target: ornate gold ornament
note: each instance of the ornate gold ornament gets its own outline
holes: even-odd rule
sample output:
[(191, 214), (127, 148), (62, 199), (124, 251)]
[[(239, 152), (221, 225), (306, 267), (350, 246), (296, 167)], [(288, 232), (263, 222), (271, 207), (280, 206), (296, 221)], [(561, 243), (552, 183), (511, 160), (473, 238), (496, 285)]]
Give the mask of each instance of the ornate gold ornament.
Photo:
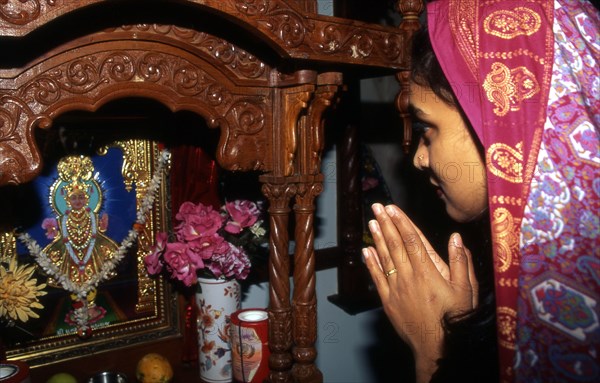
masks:
[(540, 86), (533, 73), (523, 66), (512, 69), (500, 62), (496, 62), (491, 65), (490, 71), (486, 76), (483, 85), (487, 99), (496, 106), (493, 111), (497, 116), (501, 117), (506, 115), (511, 111), (516, 111), (520, 110), (523, 100), (530, 99), (540, 91)]
[(526, 7), (518, 7), (508, 10), (500, 10), (493, 12), (484, 19), (484, 29), (486, 33), (505, 39), (511, 39), (520, 36), (529, 36), (535, 33), (540, 29), (541, 23), (541, 18), (539, 14), (531, 9)]
[(522, 143), (517, 144), (515, 149), (503, 143), (493, 143), (488, 149), (486, 153), (486, 161), (489, 171), (496, 176), (512, 183), (523, 183), (523, 164)]
[(500, 207), (493, 210), (492, 225), (492, 232), (494, 239), (495, 252), (494, 267), (500, 273), (507, 272), (513, 261), (513, 249), (518, 248), (518, 238), (514, 230), (516, 223), (516, 221), (508, 209)]
[(515, 349), (516, 330), (517, 324), (517, 314), (515, 310), (509, 307), (503, 306), (497, 308), (497, 320), (499, 332), (499, 344), (503, 347), (513, 350)]

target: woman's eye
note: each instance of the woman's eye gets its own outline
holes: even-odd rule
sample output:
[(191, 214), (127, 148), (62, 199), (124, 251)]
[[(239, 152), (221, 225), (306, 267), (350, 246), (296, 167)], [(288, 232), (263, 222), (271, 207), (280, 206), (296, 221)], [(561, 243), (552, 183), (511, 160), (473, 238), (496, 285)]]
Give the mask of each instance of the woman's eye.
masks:
[(412, 121), (412, 126), (415, 137), (418, 138), (422, 137), (430, 128), (430, 126), (424, 122), (416, 120), (418, 121)]
[(412, 123), (413, 135), (414, 139), (418, 141), (427, 146), (429, 146), (430, 142), (430, 138), (428, 132), (431, 131), (431, 125), (424, 122), (416, 119), (414, 119)]

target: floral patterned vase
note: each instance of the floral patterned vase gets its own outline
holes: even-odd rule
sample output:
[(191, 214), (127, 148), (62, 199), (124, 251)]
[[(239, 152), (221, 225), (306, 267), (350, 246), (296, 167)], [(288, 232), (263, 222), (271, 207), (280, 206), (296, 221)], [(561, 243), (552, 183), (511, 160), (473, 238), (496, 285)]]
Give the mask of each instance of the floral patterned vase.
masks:
[(230, 338), (231, 315), (241, 308), (241, 285), (236, 279), (230, 280), (198, 277), (199, 288), (196, 294), (196, 301), (198, 309), (198, 318), (197, 322), (198, 328), (200, 378), (205, 382), (232, 382), (232, 358)]

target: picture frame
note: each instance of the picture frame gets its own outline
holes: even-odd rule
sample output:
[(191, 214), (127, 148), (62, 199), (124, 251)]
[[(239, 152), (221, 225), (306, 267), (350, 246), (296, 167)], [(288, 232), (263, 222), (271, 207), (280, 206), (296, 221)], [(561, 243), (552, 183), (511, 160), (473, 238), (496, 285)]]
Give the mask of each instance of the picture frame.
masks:
[[(44, 309), (33, 309), (40, 318), (31, 318), (24, 323), (17, 321), (11, 326), (2, 328), (2, 339), (8, 360), (26, 360), (29, 366), (33, 367), (76, 358), (83, 355), (180, 335), (177, 295), (162, 276), (153, 277), (148, 275), (143, 260), (155, 242), (155, 232), (168, 229), (170, 217), (167, 178), (163, 173), (153, 207), (146, 215), (144, 225), (138, 225), (136, 215), (145, 197), (150, 181), (157, 170), (157, 160), (160, 154), (159, 143), (146, 138), (129, 137), (120, 133), (101, 132), (85, 128), (85, 141), (77, 136), (83, 130), (71, 128), (78, 122), (70, 122), (48, 134), (64, 134), (64, 138), (79, 144), (64, 144), (70, 148), (84, 146), (87, 150), (78, 150), (76, 155), (65, 155), (64, 150), (49, 149), (44, 152), (44, 171), (32, 183), (15, 188), (0, 188), (0, 199), (11, 202), (10, 206), (1, 206), (5, 213), (0, 220), (0, 261), (7, 262), (15, 255), (20, 264), (36, 265), (35, 277), (39, 283), (47, 283), (46, 295), (39, 297)], [(66, 157), (88, 157), (93, 165), (93, 175), (86, 185), (89, 194), (88, 209), (95, 218), (92, 222), (97, 245), (101, 236), (108, 238), (118, 246), (132, 229), (138, 231), (138, 238), (116, 266), (114, 275), (99, 284), (94, 299), (94, 310), (90, 316), (91, 335), (78, 333), (74, 317), (74, 302), (69, 292), (61, 288), (48, 277), (19, 238), (19, 233), (27, 233), (42, 248), (51, 249), (52, 245), (67, 240), (51, 237), (44, 226), (44, 220), (54, 220), (62, 225), (59, 215), (67, 209), (60, 194), (67, 194), (69, 188), (59, 174), (58, 166)], [(100, 221), (104, 215), (109, 218), (105, 232), (100, 232)], [(101, 145), (92, 144), (94, 137), (103, 137)], [(69, 251), (77, 248), (73, 241)]]

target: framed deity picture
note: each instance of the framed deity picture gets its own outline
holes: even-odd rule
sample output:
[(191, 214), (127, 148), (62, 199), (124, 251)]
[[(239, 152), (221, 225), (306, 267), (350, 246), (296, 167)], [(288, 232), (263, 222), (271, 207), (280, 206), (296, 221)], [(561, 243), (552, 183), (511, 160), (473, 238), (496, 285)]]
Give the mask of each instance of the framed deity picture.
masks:
[[(15, 309), (11, 323), (2, 323), (2, 338), (8, 359), (24, 359), (31, 366), (41, 365), (113, 348), (178, 335), (177, 300), (169, 285), (160, 277), (149, 277), (142, 258), (151, 251), (155, 233), (168, 228), (169, 215), (165, 167), (170, 165), (156, 141), (113, 133), (123, 129), (104, 129), (101, 133), (93, 128), (72, 129), (82, 121), (75, 120), (58, 127), (50, 134), (61, 135), (70, 150), (60, 150), (55, 147), (44, 148), (44, 172), (29, 184), (0, 189), (3, 213), (0, 219), (0, 260), (5, 270), (9, 270), (12, 259), (23, 269), (33, 265), (33, 276), (40, 287), (39, 303), (21, 311)], [(85, 138), (77, 137), (84, 130)], [(56, 136), (46, 141), (55, 142)]]

